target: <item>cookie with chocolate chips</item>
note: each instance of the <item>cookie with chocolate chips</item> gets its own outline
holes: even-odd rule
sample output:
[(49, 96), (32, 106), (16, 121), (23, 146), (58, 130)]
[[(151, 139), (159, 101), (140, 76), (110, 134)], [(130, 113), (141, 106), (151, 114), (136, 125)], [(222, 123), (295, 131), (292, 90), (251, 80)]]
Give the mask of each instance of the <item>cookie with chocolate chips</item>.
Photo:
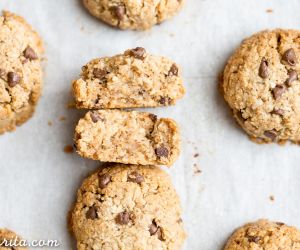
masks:
[(90, 109), (101, 109), (151, 107), (174, 105), (176, 101), (184, 96), (185, 92), (181, 75), (181, 71), (178, 65), (174, 62), (164, 57), (149, 54), (143, 47), (138, 47), (126, 51), (122, 54), (111, 57), (106, 57), (93, 60), (82, 67), (82, 71), (79, 79), (73, 81), (73, 91), (77, 108)]
[(183, 6), (184, 0), (170, 0), (166, 1), (162, 0), (150, 0), (146, 2), (145, 1), (131, 0), (119, 0), (115, 1), (107, 0), (83, 0), (84, 5), (92, 15), (113, 26), (123, 29), (143, 30), (150, 29), (153, 25), (161, 23), (165, 20), (170, 18), (176, 14), (181, 8)]
[[(95, 110), (89, 112), (81, 119), (76, 127), (74, 139), (77, 151), (81, 156), (88, 158), (105, 162), (116, 162), (126, 164), (155, 165), (164, 165), (171, 166), (179, 156), (180, 150), (180, 135), (179, 128), (176, 122), (171, 119), (165, 118), (158, 119), (155, 115), (148, 113), (132, 111), (114, 110)], [(128, 178), (130, 182), (140, 183), (143, 178), (136, 173), (132, 173)], [(101, 183), (105, 184), (109, 180), (109, 176), (103, 176)]]
[(273, 222), (266, 220), (259, 220), (259, 221), (252, 223), (247, 224), (236, 230), (230, 238), (225, 246), (224, 250), (267, 250), (272, 249), (293, 250), (300, 250), (300, 231), (294, 227), (287, 226), (283, 223), (279, 222)]
[[(128, 165), (116, 164), (99, 170), (86, 179), (79, 190), (77, 196), (77, 200), (73, 209), (70, 214), (70, 228), (77, 239), (77, 250), (87, 250), (124, 249), (128, 250), (132, 249), (165, 249), (180, 250), (186, 236), (181, 217), (181, 208), (179, 199), (168, 175), (158, 167), (148, 166)], [(102, 184), (105, 179), (105, 185)]]
[[(24, 243), (26, 242), (19, 237), (17, 234), (12, 231), (8, 229), (0, 229), (0, 250), (28, 250), (28, 248), (23, 246), (23, 242)], [(22, 242), (20, 241), (22, 240)]]
[(296, 143), (300, 143), (300, 82), (298, 76), (300, 72), (300, 31), (294, 30), (278, 30), (265, 31), (255, 34), (249, 38), (245, 39), (241, 45), (235, 52), (228, 62), (224, 71), (222, 83), (222, 90), (225, 99), (232, 110), (233, 114), (237, 121), (253, 140), (260, 143), (268, 143), (275, 142), (282, 143), (289, 141)]
[(0, 18), (0, 61), (2, 62), (0, 65), (0, 134), (1, 134), (7, 131), (12, 131), (31, 117), (33, 113), (41, 92), (42, 78), (42, 70), (40, 61), (40, 57), (43, 52), (43, 48), (41, 39), (39, 36), (23, 18), (8, 12), (3, 12), (3, 14)]

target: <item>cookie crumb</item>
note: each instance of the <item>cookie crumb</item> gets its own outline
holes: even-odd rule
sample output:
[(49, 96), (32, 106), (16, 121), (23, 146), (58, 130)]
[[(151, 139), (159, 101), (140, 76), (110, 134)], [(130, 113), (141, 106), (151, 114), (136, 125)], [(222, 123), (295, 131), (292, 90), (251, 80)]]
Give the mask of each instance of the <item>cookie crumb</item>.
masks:
[(53, 125), (52, 121), (49, 120), (48, 122), (48, 126), (52, 126)]
[(274, 12), (273, 9), (268, 9), (267, 8), (266, 13), (273, 13)]
[(64, 116), (60, 116), (59, 119), (61, 121), (65, 121), (66, 119), (66, 117)]
[(74, 101), (70, 101), (72, 102), (69, 102), (65, 105), (66, 109), (72, 109), (76, 108), (76, 105)]
[(274, 202), (275, 201), (275, 197), (272, 195), (270, 195), (269, 198), (271, 202)]
[(196, 163), (193, 165), (194, 175), (198, 175), (202, 173), (202, 172), (197, 164)]
[(72, 145), (66, 145), (64, 148), (64, 152), (68, 154), (71, 153), (73, 153), (74, 149)]

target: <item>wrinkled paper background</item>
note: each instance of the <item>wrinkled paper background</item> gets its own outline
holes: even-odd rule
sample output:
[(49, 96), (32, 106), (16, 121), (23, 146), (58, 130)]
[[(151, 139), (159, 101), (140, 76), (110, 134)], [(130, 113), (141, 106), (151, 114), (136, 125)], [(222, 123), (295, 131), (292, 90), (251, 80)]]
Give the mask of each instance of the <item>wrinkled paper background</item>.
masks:
[[(0, 7), (17, 13), (25, 17), (43, 37), (46, 46), (45, 81), (43, 95), (33, 118), (13, 133), (0, 136), (0, 227), (7, 227), (13, 229), (27, 239), (58, 239), (61, 245), (59, 249), (75, 249), (73, 240), (68, 233), (66, 225), (66, 217), (82, 180), (100, 164), (80, 157), (76, 154), (66, 154), (63, 149), (66, 145), (71, 144), (75, 124), (84, 112), (64, 108), (72, 98), (70, 92), (71, 80), (78, 76), (81, 66), (91, 59), (100, 56), (109, 56), (122, 52), (129, 47), (144, 46), (150, 53), (168, 56), (180, 64), (183, 69), (187, 94), (176, 106), (152, 110), (158, 115), (176, 119), (182, 128), (182, 152), (180, 158), (169, 171), (175, 186), (181, 198), (184, 211), (184, 222), (189, 235), (184, 249), (214, 250), (221, 249), (227, 238), (235, 228), (249, 221), (264, 218), (285, 222), (300, 227), (300, 147), (293, 145), (280, 146), (274, 145), (257, 145), (248, 140), (244, 133), (237, 127), (217, 90), (217, 77), (228, 57), (240, 42), (244, 38), (259, 30), (278, 27), (289, 28), (300, 28), (300, 0), (188, 0), (184, 9), (174, 19), (145, 32), (119, 31), (101, 23), (87, 13), (78, 0), (0, 0)], [(202, 174), (195, 174), (194, 164), (201, 170)], [(268, 198), (272, 195), (276, 198), (273, 202)], [(272, 9), (274, 13), (267, 13), (266, 9)], [(61, 116), (67, 117), (65, 121), (60, 121)], [(48, 126), (50, 120), (54, 125)]]

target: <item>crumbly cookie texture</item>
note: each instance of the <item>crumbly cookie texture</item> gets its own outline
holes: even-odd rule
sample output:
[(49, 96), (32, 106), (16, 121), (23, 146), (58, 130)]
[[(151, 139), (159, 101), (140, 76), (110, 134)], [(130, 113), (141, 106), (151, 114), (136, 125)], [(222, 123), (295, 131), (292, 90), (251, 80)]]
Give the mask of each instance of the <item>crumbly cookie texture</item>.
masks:
[(284, 250), (300, 250), (300, 231), (293, 227), (288, 226), (283, 223), (279, 222), (271, 222), (267, 220), (259, 220), (259, 221), (252, 223), (247, 224), (240, 228), (236, 230), (229, 240), (224, 250)]
[(70, 214), (70, 228), (77, 240), (77, 246), (78, 250), (102, 250), (119, 249), (126, 250), (135, 249), (133, 250), (156, 249), (173, 250), (180, 249), (186, 237), (181, 217), (181, 210), (180, 201), (168, 175), (158, 167), (115, 164), (111, 166), (100, 170), (86, 179), (78, 192), (77, 199), (74, 208)]
[(42, 78), (42, 70), (40, 62), (40, 57), (43, 52), (43, 47), (42, 42), (39, 36), (23, 18), (9, 12), (4, 11), (2, 16), (0, 16), (0, 70), (0, 134), (5, 132), (14, 130), (17, 125), (20, 125), (30, 118), (33, 113), (41, 92)]
[(117, 55), (113, 57), (106, 57), (93, 60), (86, 65), (82, 67), (82, 72), (80, 78), (73, 82), (73, 90), (77, 108), (95, 109), (104, 108), (122, 108), (145, 107), (154, 107), (170, 105), (174, 105), (178, 99), (182, 98), (185, 93), (185, 90), (179, 67), (176, 63), (164, 57), (148, 54), (144, 48), (138, 47), (137, 48), (125, 51), (124, 54)]
[(121, 29), (126, 29), (143, 30), (150, 29), (153, 25), (161, 23), (165, 20), (170, 18), (176, 14), (181, 8), (185, 0), (117, 0), (113, 1), (109, 0), (83, 0), (84, 5), (89, 11), (92, 15), (113, 26), (115, 26)]
[(78, 153), (82, 156), (88, 158), (105, 162), (114, 162), (128, 164), (155, 165), (172, 165), (179, 155), (180, 151), (180, 138), (179, 129), (175, 121), (163, 118), (159, 120), (154, 114), (132, 111), (110, 110), (100, 110), (98, 111), (91, 111), (86, 114), (84, 118), (80, 119), (75, 131), (75, 143)]
[(262, 143), (276, 142), (281, 143), (289, 141), (296, 143), (300, 143), (300, 83), (298, 76), (300, 69), (300, 31), (292, 30), (278, 30), (260, 32), (245, 40), (229, 60), (224, 72), (222, 85), (225, 99), (228, 103), (237, 121), (253, 140)]
[(21, 238), (16, 234), (14, 232), (7, 229), (0, 229), (0, 250), (9, 250), (7, 249), (16, 250), (25, 250), (29, 249), (24, 247), (18, 246), (11, 246), (11, 244), (14, 244), (16, 239), (16, 243), (20, 243)]

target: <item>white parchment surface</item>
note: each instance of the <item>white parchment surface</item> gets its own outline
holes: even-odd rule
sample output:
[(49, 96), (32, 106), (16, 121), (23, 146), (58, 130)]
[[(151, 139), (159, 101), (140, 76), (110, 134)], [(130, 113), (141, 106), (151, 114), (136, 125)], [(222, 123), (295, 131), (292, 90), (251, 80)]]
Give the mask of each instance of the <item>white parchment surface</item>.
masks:
[[(151, 110), (160, 116), (171, 117), (178, 121), (182, 129), (182, 152), (180, 158), (169, 171), (175, 186), (182, 200), (185, 226), (189, 236), (184, 249), (193, 250), (220, 250), (233, 230), (246, 222), (262, 218), (285, 222), (300, 227), (300, 147), (293, 145), (282, 146), (272, 145), (257, 145), (249, 141), (245, 135), (235, 124), (217, 89), (217, 78), (227, 59), (242, 39), (257, 31), (268, 28), (300, 28), (300, 0), (188, 0), (184, 9), (174, 19), (145, 32), (119, 31), (103, 24), (89, 15), (78, 0), (0, 0), (0, 9), (6, 9), (24, 16), (42, 36), (46, 45), (45, 80), (43, 95), (33, 118), (14, 132), (0, 136), (0, 227), (7, 227), (13, 229), (27, 239), (58, 239), (61, 245), (59, 249), (74, 249), (74, 242), (67, 231), (66, 217), (82, 180), (100, 164), (80, 158), (77, 154), (66, 154), (63, 149), (66, 145), (71, 144), (75, 124), (84, 112), (66, 109), (65, 105), (71, 100), (70, 88), (72, 80), (78, 76), (81, 66), (91, 59), (102, 56), (111, 56), (132, 47), (141, 46), (154, 54), (164, 55), (178, 62), (183, 69), (187, 94), (176, 106)], [(202, 170), (201, 174), (195, 174), (196, 167)], [(272, 9), (273, 13), (267, 13), (266, 9)], [(270, 200), (269, 196), (274, 196), (274, 201)], [(67, 120), (61, 121), (63, 115)], [(48, 125), (49, 120), (53, 126)]]

